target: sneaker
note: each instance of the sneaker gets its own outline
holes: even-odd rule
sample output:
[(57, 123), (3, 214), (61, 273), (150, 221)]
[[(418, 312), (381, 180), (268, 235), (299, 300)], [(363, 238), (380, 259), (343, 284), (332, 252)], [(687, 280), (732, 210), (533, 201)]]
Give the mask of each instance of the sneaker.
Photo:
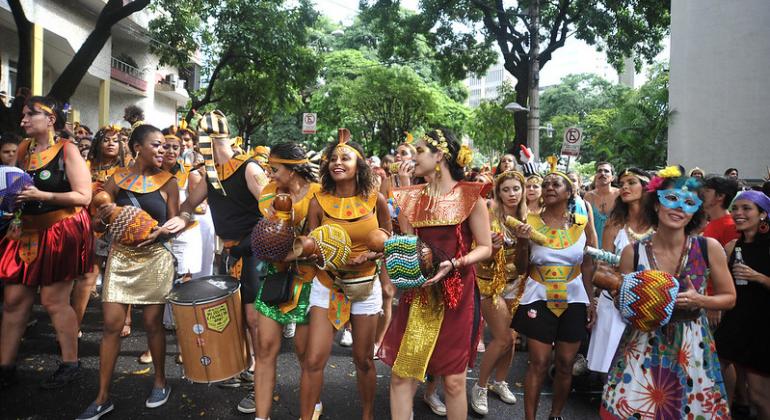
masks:
[(138, 359), (139, 364), (151, 364), (153, 360), (151, 354), (149, 350), (147, 350), (141, 354)]
[(497, 382), (495, 381), (489, 386), (489, 390), (498, 395), (502, 401), (508, 404), (514, 404), (518, 401), (515, 396), (510, 389), (506, 381)]
[(313, 416), (312, 415), (312, 420), (319, 420), (323, 413), (323, 406), (322, 402), (319, 402), (315, 404)]
[(164, 388), (153, 388), (150, 395), (147, 399), (145, 404), (147, 408), (155, 408), (159, 407), (163, 405), (167, 402), (170, 395), (171, 389), (167, 384)]
[(346, 330), (343, 330), (342, 336), (340, 340), (340, 345), (344, 347), (351, 347), (353, 343), (353, 341), (352, 334), (350, 330), (344, 329)]
[(433, 413), (439, 416), (447, 416), (447, 410), (446, 405), (442, 402), (440, 398), (436, 392), (429, 395), (425, 394), (423, 398), (424, 401), (429, 407)]
[(74, 381), (80, 378), (80, 361), (76, 363), (68, 363), (60, 362), (58, 369), (45, 381), (41, 384), (41, 388), (46, 389), (56, 389), (61, 388)]
[(485, 387), (480, 387), (477, 382), (473, 387), (471, 391), (471, 406), (473, 410), (477, 413), (481, 415), (486, 415), (488, 412), (488, 402), (487, 395), (488, 389)]
[(253, 384), (254, 380), (254, 372), (251, 370), (244, 370), (240, 375), (240, 379), (243, 383), (248, 384)]
[(287, 339), (292, 339), (295, 335), (296, 327), (296, 323), (291, 322), (283, 326), (283, 337)]
[(255, 400), (255, 394), (253, 388), (247, 396), (242, 399), (238, 404), (237, 409), (239, 412), (248, 414), (255, 413), (256, 409)]
[(84, 412), (79, 415), (75, 420), (96, 420), (100, 418), (104, 415), (110, 412), (114, 409), (114, 404), (108, 400), (101, 405), (97, 405), (94, 401), (89, 405)]
[(217, 382), (217, 386), (223, 388), (239, 388), (245, 382), (238, 376), (236, 376), (221, 382)]

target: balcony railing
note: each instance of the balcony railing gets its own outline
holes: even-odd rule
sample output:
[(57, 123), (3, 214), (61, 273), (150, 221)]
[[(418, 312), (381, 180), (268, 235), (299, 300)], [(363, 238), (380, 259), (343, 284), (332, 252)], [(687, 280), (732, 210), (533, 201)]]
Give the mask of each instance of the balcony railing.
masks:
[(124, 83), (143, 92), (147, 91), (148, 84), (144, 79), (145, 75), (144, 72), (112, 56), (111, 61), (111, 78)]

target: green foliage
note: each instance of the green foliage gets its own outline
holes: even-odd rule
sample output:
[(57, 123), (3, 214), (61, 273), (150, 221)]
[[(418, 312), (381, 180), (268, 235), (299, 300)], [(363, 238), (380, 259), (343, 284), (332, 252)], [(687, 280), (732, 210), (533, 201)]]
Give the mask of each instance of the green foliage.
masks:
[(504, 108), (506, 104), (515, 101), (515, 91), (509, 82), (503, 82), (498, 91), (498, 99), (494, 101), (483, 101), (473, 111), (473, 116), (469, 126), (469, 134), (473, 140), (476, 151), (491, 162), (496, 162), (505, 151), (512, 148), (515, 132), (513, 121), (513, 114)]
[[(594, 76), (576, 75), (565, 77), (562, 83), (547, 90), (543, 95), (544, 122), (551, 122), (556, 133), (552, 139), (541, 136), (541, 156), (559, 155), (564, 132), (570, 126), (580, 126), (583, 130), (583, 141), (580, 158), (582, 162), (608, 160), (618, 167), (633, 166), (652, 168), (665, 164), (667, 144), (667, 130), (670, 114), (668, 108), (668, 72), (664, 65), (658, 64), (651, 69), (648, 82), (638, 89), (632, 89), (595, 81)], [(586, 89), (574, 89), (582, 84)]]
[(205, 87), (195, 91), (188, 90), (192, 100), (189, 108), (197, 109), (213, 103), (232, 117), (241, 135), (245, 137), (267, 122), (277, 109), (296, 109), (301, 102), (303, 91), (315, 83), (319, 62), (315, 51), (312, 47), (310, 30), (318, 17), (309, 0), (299, 0), (287, 5), (281, 0), (196, 0), (181, 2), (174, 0), (157, 0), (153, 6), (159, 17), (150, 22), (149, 27), (155, 42), (151, 44), (151, 51), (159, 56), (161, 63), (181, 67), (187, 67), (192, 56), (200, 56), (203, 64)]

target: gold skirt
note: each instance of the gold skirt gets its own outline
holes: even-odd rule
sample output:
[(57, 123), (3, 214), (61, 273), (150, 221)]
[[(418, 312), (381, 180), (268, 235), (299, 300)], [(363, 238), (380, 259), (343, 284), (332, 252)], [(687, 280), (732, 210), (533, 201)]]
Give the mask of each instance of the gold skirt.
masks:
[(104, 275), (102, 292), (103, 302), (108, 302), (128, 304), (166, 304), (166, 297), (171, 289), (175, 272), (173, 254), (165, 248), (162, 244), (158, 243), (143, 247), (130, 247), (113, 242), (106, 264), (106, 270)]

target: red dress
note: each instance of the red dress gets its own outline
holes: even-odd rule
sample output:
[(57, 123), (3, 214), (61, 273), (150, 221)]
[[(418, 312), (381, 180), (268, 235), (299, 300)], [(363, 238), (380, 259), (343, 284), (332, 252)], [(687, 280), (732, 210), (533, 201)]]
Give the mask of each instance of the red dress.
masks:
[[(439, 320), (440, 324), (434, 346), (428, 346), (418, 350), (422, 344), (416, 344), (416, 352), (429, 351), (425, 372), (432, 375), (449, 375), (462, 373), (474, 364), (476, 357), (476, 346), (479, 334), (480, 313), (479, 294), (475, 282), (475, 265), (469, 265), (459, 269), (459, 280), (460, 288), (455, 307), (440, 297), (428, 304), (436, 305), (423, 313), (432, 314), (443, 311), (443, 319)], [(415, 228), (417, 236), (431, 247), (441, 260), (467, 254), (471, 250), (472, 234), (467, 218), (478, 199), (483, 184), (460, 182), (450, 193), (438, 200), (432, 218), (423, 211), (427, 197), (421, 195), (422, 185), (403, 188), (395, 191), (399, 206)], [(405, 340), (418, 343), (430, 340), (430, 334), (422, 334), (426, 328), (413, 328), (407, 331), (410, 320), (410, 312), (419, 310), (419, 302), (425, 302), (425, 294), (436, 293), (432, 296), (441, 296), (442, 281), (428, 288), (412, 289), (404, 293), (378, 353), (380, 360), (394, 368)], [(419, 369), (406, 376), (422, 380)], [(424, 325), (418, 322), (417, 327)]]

